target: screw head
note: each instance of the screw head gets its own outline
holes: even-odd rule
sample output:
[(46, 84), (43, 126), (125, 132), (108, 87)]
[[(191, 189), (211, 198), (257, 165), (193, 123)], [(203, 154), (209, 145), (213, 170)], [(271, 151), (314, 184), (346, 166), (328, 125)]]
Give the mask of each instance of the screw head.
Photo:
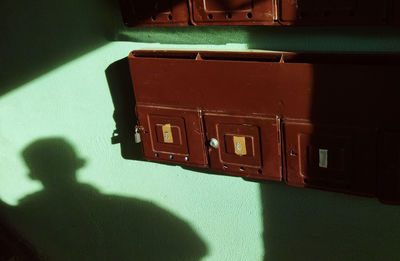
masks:
[(188, 162), (189, 158), (187, 156), (184, 158), (186, 162), (187, 160)]
[(209, 145), (214, 148), (218, 148), (219, 144), (218, 140), (214, 138), (211, 138), (209, 142)]
[(173, 159), (173, 155), (169, 155), (169, 158), (172, 159)]
[(159, 156), (158, 153), (155, 153), (155, 157), (158, 157)]

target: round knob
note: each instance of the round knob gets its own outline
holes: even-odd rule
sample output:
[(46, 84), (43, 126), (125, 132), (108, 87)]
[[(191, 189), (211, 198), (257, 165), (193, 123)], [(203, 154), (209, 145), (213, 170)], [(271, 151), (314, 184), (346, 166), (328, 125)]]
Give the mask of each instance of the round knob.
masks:
[(219, 144), (218, 140), (214, 138), (211, 138), (209, 142), (209, 145), (214, 148), (218, 148)]

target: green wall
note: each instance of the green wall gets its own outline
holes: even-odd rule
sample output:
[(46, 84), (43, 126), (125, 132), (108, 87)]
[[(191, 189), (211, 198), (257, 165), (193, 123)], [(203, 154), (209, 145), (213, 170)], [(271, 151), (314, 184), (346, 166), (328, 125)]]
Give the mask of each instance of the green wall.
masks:
[(381, 205), (377, 200), (314, 190), (293, 188), (276, 182), (256, 183), (237, 178), (201, 173), (173, 166), (123, 159), (118, 145), (110, 145), (110, 136), (115, 127), (113, 116), (114, 108), (105, 73), (106, 68), (135, 49), (186, 49), (231, 50), (255, 49), (272, 50), (394, 52), (400, 52), (400, 33), (394, 28), (301, 28), (223, 27), (151, 28), (127, 29), (122, 27), (117, 7), (113, 1), (56, 1), (42, 0), (27, 4), (9, 0), (0, 2), (1, 23), (0, 58), (0, 197), (3, 202), (2, 215), (49, 260), (153, 260), (210, 260), (399, 260), (400, 256), (397, 244), (400, 239), (400, 207)]

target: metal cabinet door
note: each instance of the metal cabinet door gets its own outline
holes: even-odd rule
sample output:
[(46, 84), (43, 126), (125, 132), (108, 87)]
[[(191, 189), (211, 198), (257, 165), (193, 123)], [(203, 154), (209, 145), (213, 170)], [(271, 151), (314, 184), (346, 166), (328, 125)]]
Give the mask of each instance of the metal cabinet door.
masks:
[(211, 169), (225, 173), (244, 177), (275, 180), (281, 180), (280, 139), (279, 134), (280, 124), (275, 118), (240, 116), (206, 113), (204, 117), (207, 140), (216, 139), (219, 146), (210, 146), (208, 150), (210, 165)]

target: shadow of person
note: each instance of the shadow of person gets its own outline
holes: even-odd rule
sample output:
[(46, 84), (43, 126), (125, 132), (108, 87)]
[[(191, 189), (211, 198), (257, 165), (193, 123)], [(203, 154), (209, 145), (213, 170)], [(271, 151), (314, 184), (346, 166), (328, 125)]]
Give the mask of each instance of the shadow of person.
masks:
[(22, 156), (30, 170), (29, 177), (39, 181), (43, 184), (43, 190), (29, 195), (22, 199), (12, 213), (12, 222), (23, 235), (34, 245), (45, 260), (72, 260), (76, 261), (83, 260), (198, 260), (206, 254), (207, 250), (205, 244), (189, 225), (172, 214), (152, 203), (136, 199), (102, 194), (92, 186), (76, 182), (76, 171), (85, 164), (84, 160), (77, 157), (73, 147), (64, 139), (55, 137), (37, 140), (24, 149)]

